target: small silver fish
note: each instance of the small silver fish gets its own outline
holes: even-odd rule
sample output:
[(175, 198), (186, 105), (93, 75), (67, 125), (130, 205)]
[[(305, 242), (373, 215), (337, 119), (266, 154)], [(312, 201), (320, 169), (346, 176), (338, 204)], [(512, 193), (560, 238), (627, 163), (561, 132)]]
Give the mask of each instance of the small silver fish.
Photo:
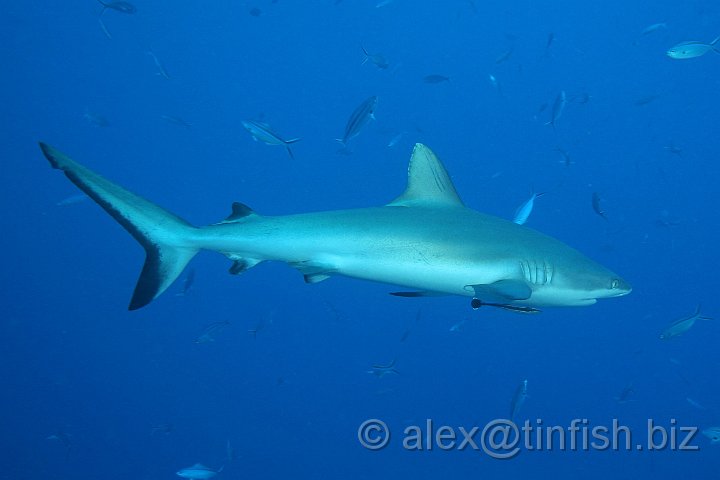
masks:
[(546, 125), (551, 125), (554, 129), (557, 120), (561, 117), (567, 103), (567, 98), (564, 90), (557, 95), (555, 99), (552, 108), (550, 121), (546, 122)]
[(574, 163), (571, 158), (569, 153), (565, 150), (558, 146), (553, 149), (558, 152), (563, 158), (560, 162), (564, 164), (567, 167), (569, 167), (574, 164)]
[(550, 32), (548, 35), (546, 42), (545, 51), (545, 55), (547, 56), (555, 38), (554, 32)]
[(667, 28), (667, 24), (663, 22), (664, 23), (656, 23), (648, 26), (641, 31), (642, 35), (647, 35), (658, 31)]
[(217, 335), (228, 326), (230, 325), (230, 321), (222, 321), (218, 322), (215, 322), (205, 327), (201, 334), (193, 342), (197, 344), (202, 344), (211, 342), (215, 341), (216, 334)]
[(510, 415), (510, 421), (514, 420), (514, 418), (518, 413), (523, 405), (528, 395), (527, 387), (528, 381), (526, 378), (517, 388), (511, 402)]
[(514, 52), (514, 45), (509, 48), (509, 49), (505, 51), (501, 54), (495, 59), (495, 64), (500, 64), (506, 61), (511, 57)]
[(693, 41), (682, 42), (670, 48), (666, 53), (670, 58), (677, 59), (687, 59), (699, 57), (711, 51), (720, 54), (720, 50), (717, 48), (720, 37), (716, 37), (712, 42), (708, 43)]
[(720, 427), (712, 427), (702, 430), (702, 434), (709, 438), (712, 444), (720, 444)]
[(70, 435), (61, 430), (54, 434), (50, 435), (46, 437), (46, 440), (55, 441), (59, 442), (65, 450), (65, 459), (68, 459), (73, 449), (73, 444), (71, 440)]
[(662, 147), (669, 153), (674, 154), (680, 156), (682, 156), (682, 149), (676, 146), (672, 145)]
[(252, 328), (247, 330), (247, 332), (251, 334), (255, 340), (257, 338), (257, 334), (262, 330), (263, 330), (265, 325), (263, 321), (260, 321), (256, 326)]
[(592, 207), (595, 213), (601, 217), (606, 220), (608, 219), (606, 213), (602, 208), (601, 201), (602, 203), (602, 198), (598, 192), (592, 192)]
[(423, 79), (424, 83), (431, 84), (439, 84), (444, 82), (448, 82), (450, 81), (450, 77), (444, 75), (436, 74), (432, 74), (430, 75), (426, 75)]
[(536, 193), (533, 192), (530, 198), (520, 205), (516, 211), (513, 220), (513, 222), (517, 224), (522, 225), (526, 222), (530, 215), (532, 211), (534, 206), (534, 202), (537, 198), (546, 192)]
[(682, 223), (681, 219), (670, 214), (667, 210), (663, 210), (655, 220), (654, 224), (658, 227), (665, 228), (670, 228), (680, 226)]
[(449, 330), (451, 332), (457, 332), (461, 330), (461, 329), (467, 321), (467, 318), (466, 318), (451, 326)]
[(150, 56), (151, 56), (155, 65), (158, 70), (157, 75), (159, 75), (167, 79), (171, 79), (168, 73), (164, 67), (160, 62), (157, 57), (152, 50), (148, 50), (146, 53)]
[(300, 141), (301, 138), (284, 139), (274, 132), (268, 124), (258, 121), (249, 120), (241, 122), (243, 126), (252, 136), (255, 141), (260, 141), (268, 145), (280, 145), (285, 146), (291, 159), (294, 159), (294, 155), (290, 147), (291, 144)]
[(164, 115), (164, 114), (159, 117), (169, 123), (186, 128), (188, 128), (192, 127), (192, 124), (191, 124), (185, 120), (179, 117), (170, 115)]
[(231, 444), (229, 438), (226, 442), (226, 459), (228, 463), (232, 463), (238, 457), (237, 452), (233, 447)]
[(90, 123), (102, 128), (109, 127), (110, 123), (104, 116), (87, 111), (83, 114), (83, 118)]
[(176, 474), (181, 477), (190, 480), (207, 480), (214, 477), (223, 471), (224, 466), (219, 468), (218, 470), (214, 470), (199, 463), (194, 464), (196, 465), (179, 470)]
[(125, 1), (117, 1), (105, 2), (101, 0), (97, 0), (103, 7), (101, 15), (108, 9), (114, 10), (121, 13), (130, 14), (134, 14), (137, 10), (135, 6), (129, 2)]
[(161, 434), (168, 435), (173, 432), (174, 428), (173, 424), (167, 423), (161, 423), (163, 424), (159, 424), (152, 427), (151, 436), (153, 436), (157, 434)]
[(393, 359), (391, 363), (387, 365), (382, 365), (378, 364), (372, 365), (371, 369), (366, 372), (376, 375), (379, 378), (381, 378), (388, 374), (392, 373), (398, 375), (400, 374), (395, 368), (396, 359)]
[(56, 203), (56, 206), (66, 206), (71, 205), (82, 202), (90, 198), (86, 194), (82, 193), (80, 194), (72, 195), (61, 200)]
[(700, 306), (698, 306), (693, 314), (679, 319), (671, 323), (658, 337), (663, 340), (668, 340), (684, 334), (694, 325), (697, 320), (712, 320), (712, 318), (704, 316), (700, 313)]
[(387, 147), (390, 148), (396, 146), (405, 134), (407, 132), (401, 132), (397, 134), (388, 142)]
[(489, 74), (489, 76), (488, 77), (490, 82), (493, 87), (494, 88), (498, 90), (500, 89), (499, 84), (497, 79), (493, 74)]
[(496, 91), (500, 97), (504, 97), (502, 86), (498, 79), (493, 74), (489, 74), (488, 78), (492, 86)]
[(377, 106), (378, 100), (378, 96), (371, 96), (363, 101), (353, 112), (350, 116), (346, 124), (345, 133), (341, 139), (335, 139), (339, 142), (344, 145), (352, 138), (358, 135), (360, 132), (370, 121), (375, 119), (374, 112)]
[(46, 440), (57, 441), (67, 448), (71, 447), (72, 443), (70, 439), (70, 435), (61, 430), (54, 434), (50, 435), (46, 437)]
[(572, 96), (568, 99), (569, 102), (579, 104), (584, 104), (588, 103), (591, 99), (592, 98), (590, 94), (586, 92), (582, 92), (584, 93), (579, 93)]
[[(267, 325), (272, 325), (274, 316), (277, 312), (277, 309), (273, 309), (268, 315), (262, 318), (256, 323), (254, 327), (247, 330), (247, 332), (251, 334), (255, 340), (259, 332), (265, 329)], [(330, 304), (326, 302), (326, 306), (333, 308)], [(336, 311), (333, 312), (339, 315)]]
[(195, 269), (190, 269), (185, 277), (181, 291), (175, 294), (177, 296), (187, 296), (191, 291), (195, 278)]
[(660, 98), (660, 94), (651, 94), (638, 98), (634, 103), (635, 106), (643, 106), (647, 105)]
[(689, 397), (686, 397), (686, 402), (687, 400), (688, 404), (695, 408), (699, 410), (706, 410), (706, 407), (701, 404), (697, 401)]
[(618, 397), (614, 397), (619, 404), (623, 404), (632, 401), (632, 397), (635, 392), (632, 383), (625, 386)]
[(363, 65), (369, 61), (373, 64), (380, 69), (387, 69), (389, 66), (389, 64), (385, 58), (385, 57), (380, 54), (372, 54), (367, 51), (362, 45), (361, 48), (365, 56), (365, 57), (362, 63)]

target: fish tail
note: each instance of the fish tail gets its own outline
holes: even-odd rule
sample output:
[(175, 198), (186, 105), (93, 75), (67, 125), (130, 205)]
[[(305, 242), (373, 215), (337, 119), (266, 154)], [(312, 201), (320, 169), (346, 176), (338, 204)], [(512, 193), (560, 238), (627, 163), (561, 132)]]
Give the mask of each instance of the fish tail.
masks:
[(83, 166), (49, 145), (40, 142), (40, 148), (52, 167), (63, 171), (70, 181), (90, 197), (128, 231), (146, 250), (146, 259), (129, 305), (129, 310), (135, 310), (148, 304), (166, 290), (181, 273), (189, 262), (199, 250), (192, 240), (196, 229), (184, 220), (164, 209), (122, 188)]
[(301, 138), (292, 138), (294, 139), (285, 140), (283, 141), (285, 145), (289, 155), (292, 160), (296, 159), (295, 158), (293, 153), (290, 147), (290, 145), (297, 142), (301, 140)]
[(694, 316), (699, 320), (713, 320), (713, 318), (708, 316), (703, 315), (701, 312), (701, 305), (697, 305)]
[(98, 19), (99, 23), (103, 32), (106, 36), (108, 39), (112, 39), (112, 37), (109, 31), (103, 21), (101, 17), (99, 18)]
[(361, 65), (363, 65), (369, 60), (370, 56), (370, 55), (364, 47), (364, 46), (361, 45), (361, 48), (365, 56), (365, 57), (361, 63)]
[(720, 35), (713, 40), (709, 43), (711, 50), (717, 54), (720, 54), (720, 43), (719, 45), (720, 39)]

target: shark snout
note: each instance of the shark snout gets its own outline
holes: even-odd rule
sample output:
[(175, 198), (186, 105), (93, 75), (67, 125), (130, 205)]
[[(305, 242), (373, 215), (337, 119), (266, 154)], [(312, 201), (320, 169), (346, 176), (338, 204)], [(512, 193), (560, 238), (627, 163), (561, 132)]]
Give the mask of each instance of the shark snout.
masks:
[(611, 298), (623, 296), (628, 294), (632, 292), (632, 287), (628, 282), (621, 278), (616, 276), (611, 279), (608, 286), (606, 290), (599, 295), (598, 298)]

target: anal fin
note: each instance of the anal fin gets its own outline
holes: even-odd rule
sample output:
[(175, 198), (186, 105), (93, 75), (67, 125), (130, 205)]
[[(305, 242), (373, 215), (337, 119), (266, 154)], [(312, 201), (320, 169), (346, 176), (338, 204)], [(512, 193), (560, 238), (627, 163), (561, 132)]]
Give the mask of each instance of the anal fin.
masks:
[(299, 262), (289, 262), (289, 265), (295, 268), (303, 274), (304, 281), (309, 284), (313, 284), (318, 283), (327, 279), (335, 272), (334, 267), (313, 261), (301, 261)]
[(318, 283), (327, 279), (332, 275), (326, 274), (306, 274), (305, 273), (304, 278), (305, 283), (312, 284)]
[(228, 271), (231, 275), (238, 275), (257, 265), (261, 260), (236, 256), (228, 255), (228, 256), (233, 262), (231, 266)]

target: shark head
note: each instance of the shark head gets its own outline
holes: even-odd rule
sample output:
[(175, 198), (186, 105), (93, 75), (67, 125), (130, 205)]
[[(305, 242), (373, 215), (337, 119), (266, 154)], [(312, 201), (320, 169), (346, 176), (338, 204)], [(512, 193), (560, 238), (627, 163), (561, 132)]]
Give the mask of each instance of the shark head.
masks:
[(535, 291), (532, 296), (533, 303), (542, 303), (547, 305), (576, 306), (592, 305), (599, 299), (618, 297), (628, 294), (633, 290), (629, 283), (613, 272), (583, 256), (579, 261), (564, 268), (560, 265), (556, 267), (552, 280)]

